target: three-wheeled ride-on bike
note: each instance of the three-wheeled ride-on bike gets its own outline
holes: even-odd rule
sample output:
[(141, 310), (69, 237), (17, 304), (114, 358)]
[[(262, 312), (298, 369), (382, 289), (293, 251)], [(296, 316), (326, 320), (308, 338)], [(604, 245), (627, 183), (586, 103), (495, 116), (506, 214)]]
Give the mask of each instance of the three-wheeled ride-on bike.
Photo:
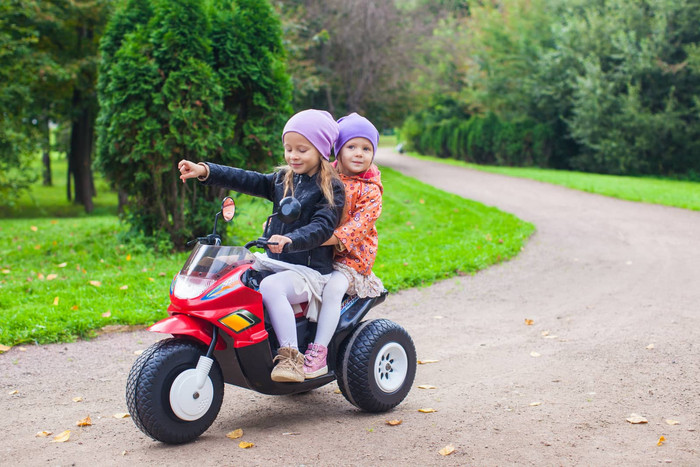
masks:
[[(217, 221), (220, 215), (228, 222), (234, 217), (235, 202), (228, 196), (222, 203), (222, 210), (216, 214), (213, 233), (200, 238), (186, 262), (171, 284), (168, 317), (152, 325), (149, 330), (174, 336), (153, 344), (137, 358), (129, 374), (126, 389), (126, 402), (133, 421), (145, 434), (158, 441), (171, 444), (185, 443), (196, 438), (208, 429), (218, 415), (223, 400), (224, 382), (270, 395), (282, 395), (306, 392), (337, 380), (341, 392), (348, 401), (364, 411), (383, 412), (395, 407), (407, 396), (414, 379), (416, 368), (416, 353), (412, 339), (402, 327), (386, 319), (361, 321), (371, 308), (384, 301), (386, 294), (372, 298), (344, 297), (340, 321), (328, 348), (328, 374), (299, 383), (278, 383), (270, 379), (274, 356), (279, 345), (265, 312), (261, 295), (257, 290), (263, 274), (251, 268), (255, 257), (248, 249), (253, 246), (264, 248), (268, 243), (266, 234), (244, 246), (222, 246), (217, 230)], [(299, 314), (296, 318), (299, 348), (304, 350), (315, 334), (315, 325)], [(299, 215), (300, 206), (296, 198), (284, 198), (275, 214), (284, 222), (293, 222)]]

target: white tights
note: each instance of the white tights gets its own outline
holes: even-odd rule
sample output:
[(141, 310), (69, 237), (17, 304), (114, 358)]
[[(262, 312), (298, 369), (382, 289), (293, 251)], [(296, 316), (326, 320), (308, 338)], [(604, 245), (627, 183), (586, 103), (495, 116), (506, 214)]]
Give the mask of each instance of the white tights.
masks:
[(281, 347), (291, 347), (298, 349), (296, 326), (292, 304), (297, 304), (309, 301), (308, 293), (304, 292), (300, 294), (296, 293), (293, 285), (298, 274), (293, 271), (283, 271), (268, 276), (263, 279), (260, 284), (259, 291), (262, 295), (262, 299), (270, 317), (271, 323)]
[[(296, 329), (296, 322), (292, 305), (307, 302), (310, 298), (306, 292), (299, 294), (295, 292), (293, 285), (298, 274), (293, 271), (283, 271), (267, 276), (261, 281), (259, 291), (262, 295), (263, 302), (267, 310), (271, 323), (281, 347), (292, 347), (298, 349)], [(345, 275), (338, 271), (333, 271), (329, 280), (324, 288), (322, 296), (322, 304), (318, 318), (316, 336), (314, 342), (327, 347), (336, 330), (339, 321), (342, 299), (348, 288), (349, 284)]]
[(322, 304), (318, 319), (315, 343), (327, 347), (336, 330), (340, 318), (341, 304), (344, 295), (348, 289), (349, 283), (345, 275), (338, 271), (333, 271), (329, 280), (324, 288), (322, 296)]

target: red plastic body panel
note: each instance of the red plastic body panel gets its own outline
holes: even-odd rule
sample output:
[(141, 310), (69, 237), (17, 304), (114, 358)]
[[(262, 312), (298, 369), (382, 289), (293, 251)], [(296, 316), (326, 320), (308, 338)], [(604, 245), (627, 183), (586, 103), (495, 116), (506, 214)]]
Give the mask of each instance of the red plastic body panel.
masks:
[[(192, 337), (208, 346), (211, 342), (212, 336), (205, 329), (209, 327), (201, 320), (182, 314), (175, 314), (156, 323), (148, 328), (149, 331), (177, 335), (184, 335)], [(219, 339), (215, 348), (217, 350), (224, 350), (226, 347), (225, 343)]]
[[(264, 313), (261, 293), (247, 287), (240, 282), (240, 277), (252, 265), (246, 264), (237, 267), (220, 279), (200, 296), (192, 299), (182, 299), (177, 297), (171, 292), (171, 303), (167, 310), (171, 317), (186, 315), (190, 317), (202, 319), (214, 324), (233, 338), (235, 349), (258, 343), (267, 339), (269, 334), (265, 331)], [(239, 310), (246, 310), (258, 318), (258, 322), (247, 328), (237, 332), (222, 324), (219, 320)], [(228, 282), (227, 286), (221, 287)]]

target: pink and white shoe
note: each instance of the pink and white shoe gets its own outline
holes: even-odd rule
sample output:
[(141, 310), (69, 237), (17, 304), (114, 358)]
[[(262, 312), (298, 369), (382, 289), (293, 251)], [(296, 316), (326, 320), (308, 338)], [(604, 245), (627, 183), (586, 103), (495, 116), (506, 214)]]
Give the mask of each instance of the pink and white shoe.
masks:
[(324, 375), (328, 373), (327, 358), (328, 349), (324, 346), (319, 344), (311, 343), (305, 353), (304, 358), (304, 364), (303, 368), (305, 376), (305, 379), (312, 379)]

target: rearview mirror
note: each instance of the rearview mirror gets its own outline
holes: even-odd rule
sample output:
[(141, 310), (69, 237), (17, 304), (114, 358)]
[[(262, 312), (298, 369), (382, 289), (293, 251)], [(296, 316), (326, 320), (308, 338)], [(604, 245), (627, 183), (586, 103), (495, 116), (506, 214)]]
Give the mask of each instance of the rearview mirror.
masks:
[(234, 200), (230, 197), (225, 197), (222, 202), (222, 215), (225, 221), (228, 222), (232, 220), (235, 214), (235, 204)]

